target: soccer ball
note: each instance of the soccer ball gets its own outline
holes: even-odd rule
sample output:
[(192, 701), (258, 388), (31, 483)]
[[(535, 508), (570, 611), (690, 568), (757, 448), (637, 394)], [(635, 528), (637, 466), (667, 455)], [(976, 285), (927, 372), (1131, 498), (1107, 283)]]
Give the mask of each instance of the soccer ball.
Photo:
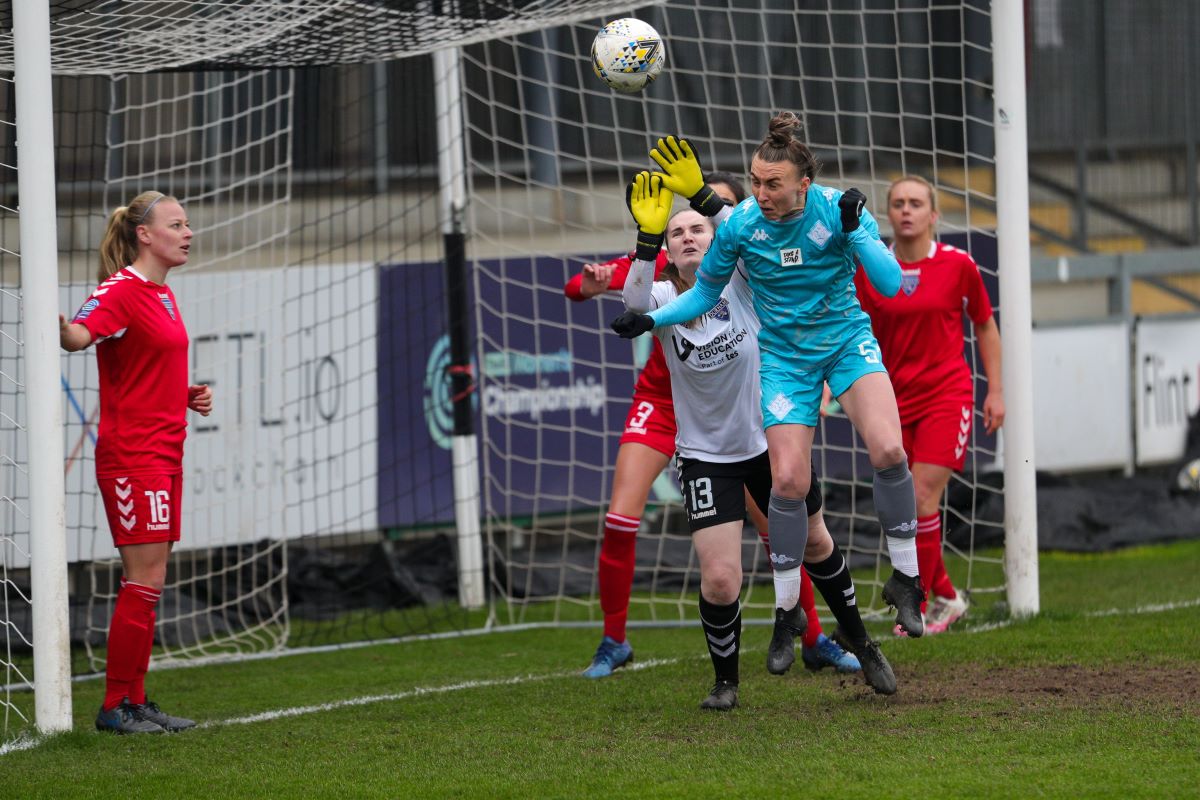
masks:
[(1177, 476), (1176, 489), (1182, 492), (1200, 492), (1200, 459), (1195, 459), (1184, 465), (1180, 470)]
[(598, 33), (592, 45), (591, 53), (594, 72), (614, 90), (625, 93), (637, 93), (657, 78), (665, 63), (665, 46), (657, 31), (647, 23), (634, 18), (621, 18), (608, 23)]

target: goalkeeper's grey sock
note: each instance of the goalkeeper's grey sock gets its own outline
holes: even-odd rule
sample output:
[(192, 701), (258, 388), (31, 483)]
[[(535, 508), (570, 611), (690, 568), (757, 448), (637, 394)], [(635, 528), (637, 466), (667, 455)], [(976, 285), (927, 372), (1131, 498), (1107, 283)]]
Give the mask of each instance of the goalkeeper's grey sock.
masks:
[(808, 536), (808, 515), (805, 499), (784, 498), (771, 491), (768, 507), (768, 525), (772, 567), (777, 570), (790, 570), (799, 567), (802, 563)]
[(876, 471), (874, 478), (874, 499), (877, 515), (888, 543), (889, 554), (893, 568), (904, 575), (912, 577), (918, 575), (918, 570), (915, 538), (917, 529), (915, 496), (912, 476), (905, 461)]

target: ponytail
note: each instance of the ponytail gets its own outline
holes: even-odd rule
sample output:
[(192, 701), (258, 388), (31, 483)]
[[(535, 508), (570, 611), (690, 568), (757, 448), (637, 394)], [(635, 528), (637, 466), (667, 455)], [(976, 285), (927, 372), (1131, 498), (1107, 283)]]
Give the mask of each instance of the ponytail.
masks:
[(138, 256), (139, 244), (137, 237), (137, 227), (148, 223), (152, 217), (153, 207), (163, 199), (175, 200), (159, 191), (147, 191), (136, 196), (128, 205), (116, 208), (109, 217), (106, 230), (99, 246), (100, 265), (98, 273), (98, 280), (101, 284), (126, 266), (132, 264)]

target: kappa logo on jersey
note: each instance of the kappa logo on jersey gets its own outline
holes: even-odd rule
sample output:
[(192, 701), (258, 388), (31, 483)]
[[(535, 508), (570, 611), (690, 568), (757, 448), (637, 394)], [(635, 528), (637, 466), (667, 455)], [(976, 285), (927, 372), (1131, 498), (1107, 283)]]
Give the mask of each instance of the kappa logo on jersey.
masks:
[(787, 248), (779, 251), (780, 263), (783, 266), (797, 266), (803, 264), (802, 252), (801, 248)]
[(828, 187), (824, 187), (823, 194), (825, 199), (830, 202), (834, 202), (835, 189)]
[(751, 235), (750, 240), (756, 242), (769, 240), (770, 238), (766, 231), (760, 228), (756, 228), (753, 234)]
[(93, 297), (83, 304), (75, 316), (73, 322), (80, 322), (85, 319), (100, 305), (100, 301)]
[(832, 235), (830, 231), (818, 220), (812, 227), (808, 233), (808, 238), (816, 244), (820, 249), (824, 247)]
[(172, 301), (168, 295), (160, 292), (159, 297), (164, 307), (169, 314), (172, 320), (176, 320), (176, 316)]
[(718, 321), (729, 321), (730, 315), (729, 305), (726, 299), (722, 296), (715, 307), (708, 312), (707, 316)]
[(676, 354), (681, 361), (686, 361), (695, 348), (694, 344), (685, 338), (681, 339), (672, 334), (672, 340)]
[(911, 296), (915, 291), (919, 284), (921, 271), (919, 267), (914, 269), (902, 269), (901, 288), (907, 296)]

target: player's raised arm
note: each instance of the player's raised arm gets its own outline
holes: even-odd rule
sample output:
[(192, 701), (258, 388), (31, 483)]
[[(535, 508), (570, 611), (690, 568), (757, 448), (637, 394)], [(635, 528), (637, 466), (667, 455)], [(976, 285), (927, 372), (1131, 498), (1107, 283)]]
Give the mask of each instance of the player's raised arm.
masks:
[(568, 280), (564, 287), (564, 295), (572, 301), (579, 302), (599, 296), (606, 292), (620, 289), (631, 262), (629, 256), (621, 256), (608, 261), (585, 264), (582, 270)]
[(626, 203), (638, 226), (637, 242), (634, 260), (626, 280), (622, 294), (627, 310), (637, 312), (644, 312), (650, 308), (651, 291), (655, 272), (655, 262), (661, 249), (674, 198), (673, 193), (663, 185), (661, 176), (644, 171), (637, 174), (627, 188)]
[(850, 188), (838, 200), (842, 229), (851, 250), (863, 267), (869, 281), (883, 296), (892, 297), (900, 290), (901, 271), (898, 263), (879, 237), (877, 225), (869, 213), (865, 212), (866, 196), (856, 188)]

